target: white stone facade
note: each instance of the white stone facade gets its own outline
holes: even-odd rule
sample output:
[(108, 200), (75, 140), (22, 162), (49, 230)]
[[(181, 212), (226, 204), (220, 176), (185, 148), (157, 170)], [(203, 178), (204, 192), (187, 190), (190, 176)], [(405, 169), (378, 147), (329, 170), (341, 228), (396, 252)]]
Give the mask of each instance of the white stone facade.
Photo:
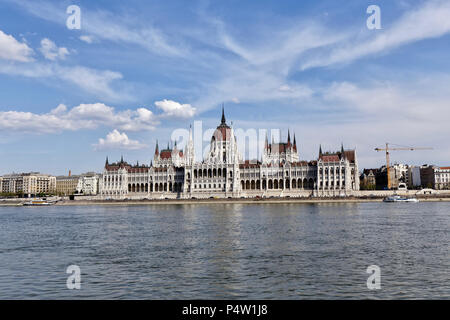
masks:
[(76, 190), (78, 194), (89, 195), (97, 195), (98, 192), (99, 178), (97, 175), (87, 175), (85, 176), (81, 176), (78, 181), (78, 184)]
[(222, 119), (211, 139), (210, 150), (203, 161), (197, 163), (194, 158), (194, 148), (191, 129), (185, 151), (178, 150), (176, 144), (172, 149), (168, 147), (160, 151), (157, 143), (153, 160), (150, 166), (142, 165), (131, 165), (123, 161), (111, 164), (106, 160), (105, 167), (99, 182), (99, 194), (102, 199), (150, 199), (199, 198), (278, 197), (339, 196), (351, 195), (353, 191), (359, 190), (359, 177), (356, 150), (344, 150), (334, 153), (323, 153), (320, 148), (318, 160), (312, 161), (300, 161), (295, 140), (291, 143), (289, 133), (287, 143), (269, 144), (267, 140), (261, 162), (243, 161), (238, 149), (233, 128), (227, 125), (222, 111)]

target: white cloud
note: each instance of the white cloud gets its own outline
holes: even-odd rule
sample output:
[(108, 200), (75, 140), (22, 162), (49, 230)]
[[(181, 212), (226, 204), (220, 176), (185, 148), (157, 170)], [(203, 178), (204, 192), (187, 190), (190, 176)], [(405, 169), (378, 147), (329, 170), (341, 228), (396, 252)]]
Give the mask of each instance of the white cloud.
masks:
[(29, 133), (50, 133), (66, 131), (74, 131), (84, 129), (94, 129), (101, 126), (108, 127), (116, 127), (123, 130), (135, 131), (142, 130), (154, 130), (156, 125), (159, 123), (157, 119), (150, 110), (143, 108), (139, 108), (136, 110), (115, 111), (115, 109), (102, 103), (96, 103), (92, 104), (81, 104), (69, 110), (65, 105), (61, 104), (57, 107), (48, 113), (40, 114), (36, 114), (31, 112), (9, 111), (4, 111), (0, 112), (0, 130), (15, 131)]
[(61, 104), (56, 107), (56, 108), (51, 110), (50, 114), (55, 115), (62, 114), (66, 112), (67, 110), (67, 106), (63, 104)]
[(5, 34), (1, 29), (0, 31), (0, 59), (8, 60), (13, 61), (26, 62), (33, 61), (32, 55), (33, 51), (26, 43), (22, 43), (16, 40), (13, 36)]
[(115, 128), (113, 131), (107, 134), (106, 139), (100, 138), (97, 144), (93, 144), (95, 150), (116, 149), (122, 149), (133, 150), (142, 149), (148, 146), (145, 145), (136, 140), (132, 140), (128, 138), (128, 137), (125, 133), (121, 133)]
[(40, 51), (46, 59), (53, 61), (60, 59), (60, 60), (64, 60), (69, 53), (68, 49), (64, 47), (57, 47), (57, 46), (54, 42), (47, 38), (45, 38), (41, 40), (41, 46), (39, 49)]
[(89, 44), (93, 43), (93, 37), (88, 35), (83, 35), (79, 37), (79, 39)]
[(279, 87), (279, 90), (282, 92), (292, 92), (293, 89), (288, 85), (283, 85)]
[(196, 109), (189, 104), (181, 104), (177, 102), (171, 100), (163, 99), (165, 100), (155, 102), (155, 105), (159, 108), (164, 111), (163, 117), (172, 117), (185, 118), (189, 118), (195, 115)]

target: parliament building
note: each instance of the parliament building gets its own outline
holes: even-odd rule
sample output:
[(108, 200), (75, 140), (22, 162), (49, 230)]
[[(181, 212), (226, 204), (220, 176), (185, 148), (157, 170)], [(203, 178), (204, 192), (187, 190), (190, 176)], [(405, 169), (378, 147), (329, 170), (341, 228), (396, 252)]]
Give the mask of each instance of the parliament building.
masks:
[(150, 165), (130, 165), (122, 159), (118, 162), (110, 163), (107, 157), (99, 187), (99, 196), (103, 199), (190, 199), (221, 198), (319, 197), (351, 196), (353, 191), (359, 190), (359, 177), (356, 150), (344, 150), (343, 145), (339, 152), (323, 152), (320, 146), (317, 160), (309, 161), (300, 161), (295, 135), (292, 141), (288, 131), (287, 141), (283, 143), (269, 143), (267, 136), (261, 161), (244, 161), (239, 152), (233, 128), (227, 124), (223, 109), (221, 122), (212, 135), (209, 152), (201, 162), (195, 161), (192, 128), (189, 132), (189, 138), (184, 150), (179, 150), (176, 145), (160, 150), (157, 142), (153, 160)]

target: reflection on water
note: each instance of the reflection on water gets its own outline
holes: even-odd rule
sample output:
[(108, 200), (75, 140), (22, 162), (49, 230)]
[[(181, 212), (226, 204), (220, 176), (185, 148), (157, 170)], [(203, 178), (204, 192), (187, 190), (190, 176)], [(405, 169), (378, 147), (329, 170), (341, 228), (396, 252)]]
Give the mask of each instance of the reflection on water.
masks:
[[(348, 204), (328, 204), (240, 204), (62, 207), (0, 207), (0, 298), (16, 299), (20, 298), (35, 299), (51, 298), (72, 299), (86, 298), (127, 299), (295, 299), (318, 298), (368, 299), (389, 298), (450, 298), (449, 267), (449, 203), (390, 204), (378, 203)], [(366, 285), (366, 268), (373, 263), (381, 267), (381, 290), (369, 291)], [(81, 268), (81, 290), (67, 290), (65, 269), (73, 263)]]

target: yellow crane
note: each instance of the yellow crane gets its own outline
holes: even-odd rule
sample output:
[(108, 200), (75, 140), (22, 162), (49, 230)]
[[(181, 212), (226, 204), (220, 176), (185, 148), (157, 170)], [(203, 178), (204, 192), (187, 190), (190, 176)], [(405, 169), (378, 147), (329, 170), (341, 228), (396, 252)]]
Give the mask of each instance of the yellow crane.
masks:
[(411, 151), (418, 150), (432, 150), (432, 148), (426, 147), (397, 147), (393, 148), (389, 146), (389, 143), (386, 143), (386, 147), (384, 148), (375, 148), (375, 151), (385, 151), (386, 153), (386, 162), (387, 182), (387, 188), (391, 190), (391, 184), (389, 171), (390, 167), (390, 153), (388, 152), (395, 150), (407, 150)]

